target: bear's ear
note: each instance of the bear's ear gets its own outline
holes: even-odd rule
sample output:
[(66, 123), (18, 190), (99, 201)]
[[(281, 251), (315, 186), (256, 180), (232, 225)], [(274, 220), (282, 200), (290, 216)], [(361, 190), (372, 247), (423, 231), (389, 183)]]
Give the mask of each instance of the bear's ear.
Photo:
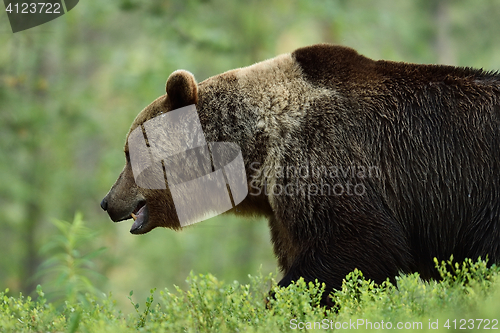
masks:
[(169, 77), (166, 84), (166, 92), (173, 108), (174, 109), (180, 108), (189, 105), (193, 104), (197, 104), (198, 98), (198, 87), (196, 81), (194, 77), (190, 72), (183, 70), (177, 70), (172, 73)]

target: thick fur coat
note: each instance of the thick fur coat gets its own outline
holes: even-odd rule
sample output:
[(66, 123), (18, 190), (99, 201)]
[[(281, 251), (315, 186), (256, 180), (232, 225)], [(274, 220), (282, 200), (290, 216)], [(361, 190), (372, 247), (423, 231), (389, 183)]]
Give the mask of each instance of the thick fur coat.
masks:
[[(438, 277), (432, 258), (448, 259), (452, 254), (456, 260), (489, 256), (490, 263), (500, 262), (500, 74), (475, 69), (370, 60), (349, 48), (327, 45), (314, 45), (244, 68), (233, 70), (210, 78), (198, 84), (189, 72), (175, 71), (167, 81), (166, 93), (143, 110), (132, 123), (131, 130), (162, 113), (195, 103), (207, 141), (230, 141), (240, 146), (246, 167), (249, 195), (237, 208), (243, 214), (258, 214), (268, 217), (275, 254), (284, 276), (279, 284), (284, 287), (300, 277), (325, 282), (328, 291), (340, 287), (344, 276), (357, 267), (367, 277), (379, 282), (402, 273), (418, 272), (425, 279)], [(137, 187), (128, 164), (101, 204), (114, 221), (124, 220), (140, 211), (143, 216), (132, 233), (146, 233), (158, 226), (180, 229), (168, 190), (150, 190)], [(124, 151), (129, 161), (127, 144)]]

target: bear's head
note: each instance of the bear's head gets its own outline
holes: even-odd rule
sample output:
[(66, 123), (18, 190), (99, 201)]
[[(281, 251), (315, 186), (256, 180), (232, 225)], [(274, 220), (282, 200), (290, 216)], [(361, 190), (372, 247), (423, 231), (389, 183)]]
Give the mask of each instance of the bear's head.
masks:
[(129, 137), (134, 130), (148, 121), (164, 113), (190, 105), (198, 103), (198, 86), (193, 74), (183, 70), (179, 70), (172, 73), (169, 77), (166, 84), (166, 94), (158, 98), (140, 112), (132, 124), (128, 134), (124, 150), (126, 159), (126, 165), (113, 186), (101, 202), (101, 206), (109, 215), (112, 220), (116, 222), (134, 218), (134, 222), (130, 231), (134, 234), (144, 234), (157, 227), (166, 227), (179, 230), (180, 225), (169, 189), (154, 189), (141, 187), (136, 184), (131, 163), (129, 148)]

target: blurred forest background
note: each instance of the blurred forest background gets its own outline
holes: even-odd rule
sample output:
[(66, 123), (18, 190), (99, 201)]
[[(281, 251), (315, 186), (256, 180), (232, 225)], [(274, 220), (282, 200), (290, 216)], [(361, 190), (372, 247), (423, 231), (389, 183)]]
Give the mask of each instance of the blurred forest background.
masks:
[(500, 2), (496, 0), (416, 0), (412, 1), (366, 0), (148, 0), (84, 0), (65, 16), (38, 27), (12, 35), (6, 12), (0, 14), (0, 288), (31, 295), (38, 283), (54, 298), (75, 297), (75, 293), (100, 291), (112, 293), (119, 303), (125, 302), (130, 290), (145, 296), (151, 288), (172, 288), (174, 284), (182, 286), (191, 269), (196, 273), (211, 273), (224, 280), (246, 282), (249, 274), (276, 272), (276, 262), (273, 256), (266, 220), (221, 216), (189, 227), (181, 232), (159, 229), (142, 236), (129, 235), (131, 221), (113, 224), (98, 205), (124, 166), (123, 143), (131, 122), (140, 110), (164, 92), (164, 85), (169, 73), (180, 68), (190, 70), (199, 81), (227, 70), (248, 65), (306, 45), (322, 42), (346, 45), (371, 58), (422, 63), (435, 63), (477, 67), (492, 70), (500, 70)]

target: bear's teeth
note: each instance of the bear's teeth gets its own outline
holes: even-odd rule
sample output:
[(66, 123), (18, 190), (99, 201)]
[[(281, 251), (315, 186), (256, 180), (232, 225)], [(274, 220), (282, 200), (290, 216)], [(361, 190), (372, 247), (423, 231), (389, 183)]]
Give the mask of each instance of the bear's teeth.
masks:
[(137, 217), (134, 213), (131, 213), (131, 215), (134, 221), (138, 218)]

